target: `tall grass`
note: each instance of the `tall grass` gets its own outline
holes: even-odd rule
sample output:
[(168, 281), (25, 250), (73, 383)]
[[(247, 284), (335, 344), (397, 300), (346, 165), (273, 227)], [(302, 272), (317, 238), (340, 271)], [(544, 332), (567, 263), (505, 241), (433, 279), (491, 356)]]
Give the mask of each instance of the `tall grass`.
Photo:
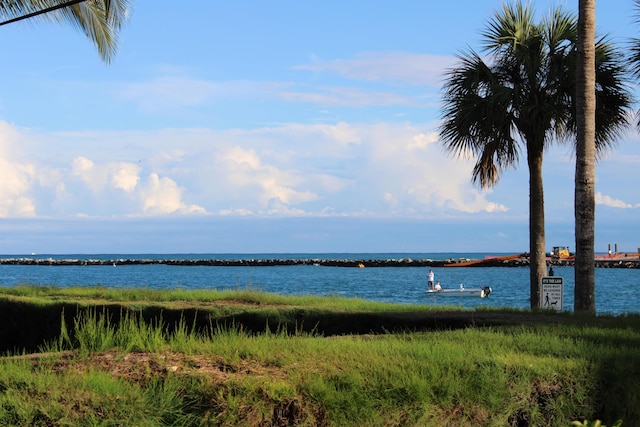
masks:
[(195, 342), (201, 342), (193, 328), (188, 327), (183, 320), (173, 327), (170, 333), (168, 326), (164, 324), (161, 318), (151, 322), (146, 322), (141, 314), (131, 311), (122, 311), (115, 323), (106, 309), (101, 310), (89, 309), (74, 319), (71, 334), (63, 315), (61, 319), (61, 332), (59, 338), (53, 342), (47, 343), (40, 350), (45, 353), (53, 353), (71, 350), (77, 351), (81, 356), (86, 356), (92, 353), (116, 349), (126, 352), (159, 352), (167, 350), (170, 346), (172, 350), (188, 353)]
[(354, 298), (348, 298), (331, 295), (320, 296), (314, 295), (286, 295), (262, 292), (258, 292), (251, 288), (222, 290), (208, 289), (176, 289), (164, 290), (144, 288), (110, 288), (99, 286), (67, 287), (24, 285), (5, 288), (0, 286), (0, 297), (10, 297), (27, 300), (33, 303), (38, 303), (46, 304), (55, 301), (95, 303), (100, 301), (137, 304), (136, 303), (146, 304), (173, 303), (187, 302), (191, 304), (218, 302), (234, 302), (243, 303), (245, 309), (250, 306), (261, 307), (266, 306), (289, 307), (310, 307), (316, 309), (328, 309), (339, 311), (357, 312), (362, 311), (378, 311), (382, 312), (395, 311), (416, 311), (440, 310), (444, 307), (435, 307), (422, 304), (394, 304), (370, 301)]
[(170, 326), (161, 320), (146, 322), (137, 311), (122, 312), (116, 321), (103, 309), (86, 310), (68, 325), (63, 320), (60, 337), (42, 349), (52, 355), (35, 358), (7, 358), (0, 360), (0, 425), (272, 425), (389, 426), (471, 425), (478, 426), (527, 425), (569, 426), (573, 420), (601, 419), (610, 425), (622, 417), (626, 427), (640, 424), (640, 387), (637, 380), (640, 368), (640, 329), (636, 318), (618, 319), (614, 322), (565, 325), (556, 324), (463, 329), (371, 335), (324, 336), (274, 327), (259, 333), (245, 331), (241, 324), (224, 328), (212, 322), (206, 331), (182, 321)]
[(44, 426), (111, 425), (128, 425), (145, 426), (168, 425), (199, 425), (200, 417), (185, 409), (190, 403), (185, 396), (185, 379), (174, 377), (164, 379), (154, 378), (144, 388), (109, 373), (94, 369), (89, 369), (79, 374), (73, 370), (63, 371), (56, 370), (56, 364), (42, 363), (35, 367), (28, 360), (0, 363), (0, 375), (3, 391), (0, 397), (0, 425), (7, 426), (40, 425)]
[[(409, 333), (360, 337), (355, 336), (326, 338), (305, 334), (276, 333), (248, 334), (237, 328), (224, 330), (213, 327), (208, 335), (199, 335), (185, 324), (170, 331), (161, 324), (147, 325), (134, 315), (126, 315), (117, 326), (96, 311), (74, 322), (75, 342), (66, 341), (64, 348), (77, 350), (83, 357), (116, 348), (123, 352), (137, 351), (157, 353), (178, 352), (216, 361), (227, 380), (213, 384), (203, 379), (190, 385), (193, 394), (170, 392), (153, 382), (146, 385), (143, 394), (152, 400), (168, 399), (167, 407), (182, 407), (195, 399), (203, 405), (197, 415), (201, 420), (214, 415), (220, 425), (244, 424), (248, 420), (264, 422), (280, 412), (285, 419), (295, 412), (297, 417), (311, 423), (326, 422), (331, 425), (492, 425), (569, 425), (572, 420), (596, 415), (615, 420), (625, 413), (632, 418), (639, 414), (629, 409), (636, 403), (638, 386), (620, 370), (603, 367), (601, 358), (611, 356), (611, 340), (592, 339), (599, 329), (557, 326), (472, 329), (432, 333)], [(640, 351), (622, 345), (615, 349), (636, 362)], [(599, 399), (617, 386), (615, 403), (612, 398), (603, 406)], [(619, 341), (638, 336), (636, 332), (619, 330)], [(193, 376), (166, 375), (173, 381), (193, 380)], [(606, 377), (594, 376), (601, 368), (607, 371)]]

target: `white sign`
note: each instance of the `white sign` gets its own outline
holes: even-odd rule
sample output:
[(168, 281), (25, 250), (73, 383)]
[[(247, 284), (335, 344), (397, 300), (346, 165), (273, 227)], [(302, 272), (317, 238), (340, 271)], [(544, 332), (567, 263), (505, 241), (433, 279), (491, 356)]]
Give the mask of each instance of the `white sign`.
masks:
[(564, 282), (562, 277), (552, 276), (546, 276), (541, 279), (540, 308), (543, 309), (552, 309), (557, 311), (561, 311), (563, 306), (563, 294)]

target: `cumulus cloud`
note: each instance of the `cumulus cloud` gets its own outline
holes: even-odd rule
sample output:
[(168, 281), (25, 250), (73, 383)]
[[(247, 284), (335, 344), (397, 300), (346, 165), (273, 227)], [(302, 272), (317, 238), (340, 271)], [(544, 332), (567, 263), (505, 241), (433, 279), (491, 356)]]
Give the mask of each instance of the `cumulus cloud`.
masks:
[(36, 212), (35, 205), (31, 199), (27, 197), (17, 197), (11, 204), (9, 211), (10, 215), (6, 216), (19, 217), (36, 217)]
[(106, 167), (102, 166), (96, 166), (94, 162), (83, 156), (73, 159), (71, 167), (71, 171), (72, 175), (77, 177), (83, 181), (93, 192), (99, 192), (104, 189), (108, 181), (108, 172)]
[[(155, 172), (150, 173), (145, 179), (141, 175), (141, 167), (137, 164), (122, 162), (113, 162), (97, 163), (83, 156), (73, 159), (71, 169), (71, 175), (80, 178), (85, 185), (93, 193), (94, 197), (108, 197), (112, 203), (129, 204), (129, 214), (134, 215), (142, 214), (147, 215), (163, 215), (179, 213), (183, 214), (206, 213), (205, 209), (197, 205), (187, 205), (183, 200), (183, 191), (173, 179), (161, 176)], [(128, 196), (127, 200), (114, 198), (113, 190), (119, 190)], [(142, 208), (142, 212), (137, 212), (128, 200), (135, 200)]]
[[(49, 164), (46, 157), (39, 158), (37, 164), (7, 162), (2, 169), (5, 179), (0, 185), (0, 193), (7, 201), (0, 215), (9, 215), (11, 210), (17, 215), (84, 216), (92, 217), (176, 215), (214, 213), (221, 216), (278, 215), (439, 217), (457, 212), (469, 214), (506, 212), (510, 207), (502, 200), (492, 200), (491, 193), (473, 188), (470, 183), (471, 161), (449, 159), (442, 151), (432, 126), (382, 122), (373, 124), (338, 122), (334, 124), (307, 124), (293, 123), (247, 130), (177, 129), (151, 131), (92, 133), (91, 144), (84, 143), (87, 133), (46, 134), (36, 138), (39, 145), (62, 147), (55, 164)], [(137, 159), (123, 162), (123, 158)]]
[(24, 161), (17, 150), (24, 138), (18, 129), (0, 120), (0, 218), (17, 217), (31, 217), (36, 216), (36, 210), (34, 202), (31, 197), (30, 191), (33, 181), (37, 179), (35, 167), (32, 163)]
[(615, 208), (627, 209), (640, 207), (640, 204), (633, 205), (625, 202), (619, 199), (615, 199), (609, 196), (604, 195), (600, 192), (596, 192), (595, 198), (596, 204), (602, 205)]
[(140, 171), (140, 167), (135, 164), (124, 162), (109, 162), (98, 164), (85, 157), (82, 156), (74, 158), (71, 165), (71, 175), (80, 178), (92, 192), (97, 193), (101, 192), (108, 188), (114, 188), (122, 190), (128, 194), (134, 191), (140, 179), (139, 175)]
[[(0, 217), (19, 216), (27, 212), (29, 216), (35, 215), (35, 209), (28, 196), (31, 185), (35, 175), (34, 166), (27, 164), (18, 164), (10, 162), (5, 159), (0, 159)], [(32, 207), (24, 210), (27, 203)]]
[(160, 177), (157, 173), (152, 173), (146, 181), (142, 184), (141, 195), (144, 212), (151, 215), (163, 215), (175, 213), (187, 213), (191, 214), (198, 213), (205, 213), (205, 209), (196, 205), (186, 205), (182, 200), (182, 191), (174, 181), (166, 177)]
[[(158, 167), (158, 171), (150, 171), (144, 175), (141, 160), (137, 162), (127, 162), (107, 159), (101, 146), (109, 146), (113, 149), (108, 153), (114, 157), (124, 155), (110, 142), (111, 134), (107, 133), (101, 137), (93, 133), (90, 137), (85, 133), (45, 134), (24, 130), (0, 121), (0, 217), (79, 216), (90, 217), (183, 214), (204, 214), (207, 210), (198, 205), (184, 202), (185, 189), (169, 176), (163, 176), (161, 172), (176, 173), (175, 169)], [(52, 146), (59, 148), (54, 162), (48, 162), (53, 156), (45, 154), (31, 157), (31, 161), (26, 161), (30, 151), (40, 154), (45, 153)], [(69, 144), (69, 140), (92, 138), (92, 146)], [(165, 160), (165, 164), (174, 165), (180, 162), (180, 157), (175, 155)], [(94, 145), (101, 154), (90, 154)], [(70, 156), (67, 163), (59, 161), (66, 156)], [(78, 147), (87, 154), (79, 154)], [(93, 156), (101, 157), (98, 161)]]
[[(389, 206), (402, 206), (402, 211), (432, 215), (443, 210), (450, 210), (469, 213), (505, 211), (509, 209), (505, 205), (488, 201), (487, 197), (489, 193), (471, 188), (469, 182), (471, 171), (473, 165), (471, 161), (453, 160), (447, 158), (438, 145), (438, 133), (407, 125), (400, 127), (387, 124), (379, 124), (366, 130), (368, 142), (366, 149), (370, 163), (368, 181), (381, 189), (380, 196)], [(395, 201), (389, 204), (389, 200)]]
[(228, 182), (233, 185), (258, 189), (256, 194), (260, 201), (258, 208), (272, 212), (284, 210), (271, 207), (277, 202), (286, 205), (293, 205), (312, 200), (318, 197), (314, 192), (306, 190), (302, 191), (295, 190), (295, 186), (304, 179), (293, 171), (288, 171), (269, 164), (264, 164), (256, 151), (235, 146), (220, 154), (217, 161), (219, 167), (228, 172)]
[(140, 169), (138, 166), (130, 163), (124, 163), (120, 162), (113, 165), (111, 176), (111, 181), (115, 188), (121, 189), (127, 193), (132, 193), (135, 189), (140, 179), (139, 175)]

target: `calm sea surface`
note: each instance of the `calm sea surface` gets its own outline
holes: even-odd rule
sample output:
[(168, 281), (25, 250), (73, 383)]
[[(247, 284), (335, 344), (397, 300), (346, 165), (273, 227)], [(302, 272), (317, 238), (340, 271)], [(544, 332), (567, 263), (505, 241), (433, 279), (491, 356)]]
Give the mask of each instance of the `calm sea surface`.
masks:
[[(140, 287), (160, 289), (240, 289), (249, 288), (267, 292), (291, 295), (337, 295), (384, 302), (438, 305), (458, 305), (471, 308), (481, 306), (529, 308), (529, 271), (527, 267), (434, 268), (435, 276), (444, 288), (491, 286), (493, 291), (489, 298), (431, 296), (426, 293), (426, 275), (428, 267), (407, 267), (355, 268), (306, 265), (292, 266), (226, 267), (202, 266), (171, 266), (154, 264), (149, 265), (95, 266), (56, 266), (0, 265), (0, 286), (23, 284), (66, 286), (102, 286), (118, 288), (133, 288)], [(325, 254), (172, 254), (30, 255), (0, 255), (0, 258), (73, 259), (104, 259), (109, 260), (132, 259), (329, 259), (369, 260), (374, 259), (427, 259), (440, 260), (464, 258), (477, 259), (485, 257), (486, 253), (375, 253), (346, 254), (329, 253)], [(599, 314), (640, 313), (640, 269), (618, 269), (596, 268), (596, 309)], [(564, 277), (564, 310), (573, 310), (574, 267), (556, 267), (554, 275)]]

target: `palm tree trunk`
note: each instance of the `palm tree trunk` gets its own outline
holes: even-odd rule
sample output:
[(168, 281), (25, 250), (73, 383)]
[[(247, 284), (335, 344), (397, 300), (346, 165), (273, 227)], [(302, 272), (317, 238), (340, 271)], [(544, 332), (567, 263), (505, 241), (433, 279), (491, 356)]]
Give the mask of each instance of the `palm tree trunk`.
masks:
[(530, 241), (530, 301), (531, 309), (539, 308), (540, 298), (541, 279), (546, 275), (546, 255), (545, 232), (543, 183), (542, 175), (543, 147), (542, 143), (538, 144), (530, 142), (527, 154), (530, 178), (529, 185), (530, 196), (529, 197), (529, 205), (530, 217), (529, 221)]
[(595, 0), (579, 0), (579, 19), (578, 26), (576, 82), (577, 86), (576, 101), (577, 135), (576, 156), (575, 191), (575, 233), (576, 245), (574, 311), (589, 312), (595, 314), (595, 261), (594, 256), (595, 202), (595, 26)]

